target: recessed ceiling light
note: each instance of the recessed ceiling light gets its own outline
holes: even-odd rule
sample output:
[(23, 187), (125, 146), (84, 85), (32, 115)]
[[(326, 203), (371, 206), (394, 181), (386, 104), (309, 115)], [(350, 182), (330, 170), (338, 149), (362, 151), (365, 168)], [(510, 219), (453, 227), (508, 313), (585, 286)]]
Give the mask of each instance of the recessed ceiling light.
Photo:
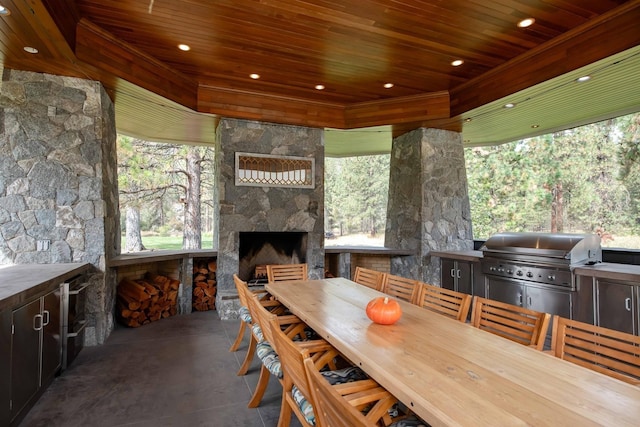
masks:
[(535, 124), (530, 126), (532, 127), (530, 128), (535, 128), (533, 129), (538, 128), (541, 126), (539, 124)]
[(524, 19), (519, 22), (518, 22), (517, 26), (521, 28), (525, 28), (531, 26), (535, 21), (535, 19), (533, 18), (527, 18), (525, 19)]
[(253, 79), (259, 79), (260, 77), (260, 75), (255, 73), (251, 74), (250, 73), (250, 78)]
[(508, 103), (504, 105), (504, 108), (511, 108), (515, 107), (515, 104), (513, 103)]
[(180, 50), (185, 51), (189, 51), (191, 49), (189, 45), (185, 44), (179, 44), (178, 47)]
[(315, 86), (315, 89), (320, 90), (324, 90), (325, 88), (325, 86), (320, 84), (319, 84)]
[(464, 62), (463, 60), (457, 59), (459, 60), (455, 60), (451, 62), (451, 65), (455, 67), (462, 65)]
[(386, 83), (383, 85), (385, 86), (383, 87), (388, 89), (393, 87), (395, 85), (392, 83)]
[(0, 6), (0, 15), (5, 16), (7, 16), (11, 14), (10, 10), (3, 6)]
[(591, 79), (591, 76), (587, 75), (583, 76), (582, 76), (576, 79), (577, 82), (585, 82)]
[(36, 48), (28, 46), (26, 46), (22, 49), (25, 51), (31, 54), (37, 54), (39, 52)]

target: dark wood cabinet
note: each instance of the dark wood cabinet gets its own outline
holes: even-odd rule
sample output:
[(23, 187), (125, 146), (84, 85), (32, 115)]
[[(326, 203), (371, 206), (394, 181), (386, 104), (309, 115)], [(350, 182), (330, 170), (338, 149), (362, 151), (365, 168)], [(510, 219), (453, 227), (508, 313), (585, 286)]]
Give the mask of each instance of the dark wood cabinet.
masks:
[(27, 408), (36, 400), (43, 390), (53, 379), (61, 367), (62, 344), (61, 339), (61, 290), (55, 290), (12, 311), (11, 320), (11, 343), (10, 400), (9, 407), (12, 421), (20, 417)]
[(484, 281), (479, 262), (441, 257), (441, 287), (472, 295), (480, 294), (484, 297)]

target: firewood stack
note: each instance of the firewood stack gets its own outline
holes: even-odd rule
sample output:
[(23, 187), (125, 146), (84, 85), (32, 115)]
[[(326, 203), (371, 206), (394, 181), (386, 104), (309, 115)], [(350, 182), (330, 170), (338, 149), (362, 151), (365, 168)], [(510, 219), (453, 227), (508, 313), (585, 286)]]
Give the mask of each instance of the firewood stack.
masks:
[(216, 276), (217, 264), (215, 260), (209, 261), (194, 261), (193, 276), (193, 289), (192, 306), (195, 311), (206, 311), (215, 309), (216, 285)]
[(119, 320), (128, 327), (136, 327), (177, 314), (177, 300), (180, 281), (163, 276), (147, 273), (143, 279), (134, 280), (125, 278), (121, 280), (117, 288), (117, 303), (116, 310)]

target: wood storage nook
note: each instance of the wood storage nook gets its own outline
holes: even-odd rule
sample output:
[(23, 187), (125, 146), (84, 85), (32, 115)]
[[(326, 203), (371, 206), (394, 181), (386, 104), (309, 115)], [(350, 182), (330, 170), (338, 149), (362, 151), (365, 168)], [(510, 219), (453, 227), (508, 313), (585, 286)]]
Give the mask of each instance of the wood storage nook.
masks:
[(217, 264), (215, 259), (207, 260), (202, 260), (194, 259), (193, 276), (193, 285), (192, 308), (196, 311), (202, 311), (215, 310), (215, 303), (217, 287), (216, 284), (216, 274)]
[(177, 314), (177, 300), (180, 281), (164, 276), (151, 273), (147, 273), (143, 279), (134, 280), (126, 278), (122, 279), (117, 288), (116, 312), (119, 320), (125, 325), (131, 327), (136, 327)]

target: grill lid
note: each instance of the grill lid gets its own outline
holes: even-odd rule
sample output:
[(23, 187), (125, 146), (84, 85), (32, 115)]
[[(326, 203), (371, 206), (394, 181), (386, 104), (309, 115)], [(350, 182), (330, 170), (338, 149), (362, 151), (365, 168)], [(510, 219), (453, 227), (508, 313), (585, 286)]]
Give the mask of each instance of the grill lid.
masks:
[(567, 260), (573, 265), (580, 264), (593, 264), (601, 261), (602, 257), (601, 253), (600, 236), (593, 234), (536, 233), (516, 233), (511, 232), (495, 234), (487, 240), (480, 250), (488, 255), (495, 256), (514, 254), (556, 258)]

